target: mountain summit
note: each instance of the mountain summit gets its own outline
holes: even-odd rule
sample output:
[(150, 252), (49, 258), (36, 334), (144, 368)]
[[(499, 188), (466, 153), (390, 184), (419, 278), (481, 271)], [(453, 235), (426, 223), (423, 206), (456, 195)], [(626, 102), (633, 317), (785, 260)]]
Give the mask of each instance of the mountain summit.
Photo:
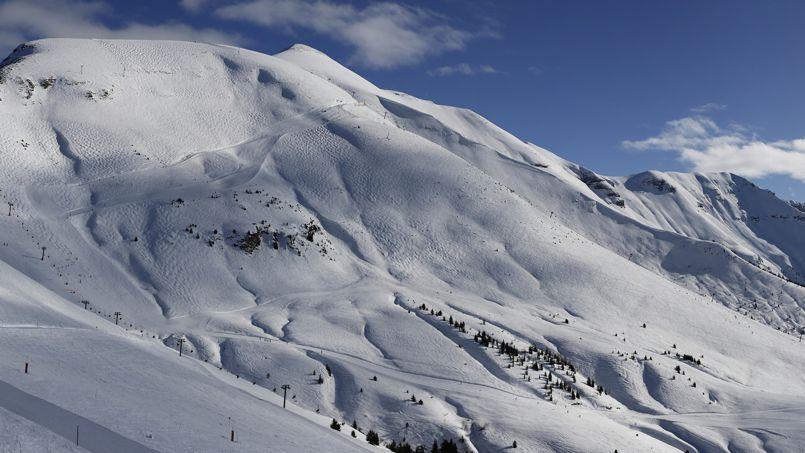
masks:
[[(298, 44), (274, 56), (231, 47), (187, 42), (50, 39), (21, 44), (0, 66), (0, 192), (9, 209), (2, 219), (0, 257), (0, 384), (15, 390), (0, 399), (0, 420), (26, 425), (43, 446), (74, 430), (75, 422), (52, 420), (53, 408), (20, 403), (34, 398), (73, 414), (121, 448), (210, 452), (228, 449), (233, 430), (239, 451), (379, 451), (363, 438), (370, 429), (385, 443), (420, 445), (454, 441), (460, 450), (486, 452), (516, 445), (523, 451), (792, 451), (805, 442), (805, 351), (799, 339), (805, 325), (805, 214), (738, 175), (647, 172), (627, 177), (606, 177), (519, 139), (475, 113), (379, 88), (315, 49)], [(284, 411), (282, 385), (291, 385)], [(329, 428), (332, 420), (345, 423), (340, 432)], [(19, 373), (23, 363), (32, 364), (32, 374)]]

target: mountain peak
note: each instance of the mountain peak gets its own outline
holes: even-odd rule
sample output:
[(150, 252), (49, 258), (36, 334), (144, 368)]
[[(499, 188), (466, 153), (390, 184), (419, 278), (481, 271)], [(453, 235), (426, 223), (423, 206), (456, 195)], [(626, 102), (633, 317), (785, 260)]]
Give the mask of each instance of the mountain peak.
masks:
[(295, 43), (281, 52), (310, 52), (319, 54), (327, 56), (325, 53), (306, 44), (300, 43)]
[(342, 88), (350, 90), (357, 88), (363, 90), (375, 92), (379, 91), (377, 87), (350, 69), (346, 67), (323, 52), (304, 44), (296, 43), (280, 53), (273, 55), (277, 58), (290, 62), (307, 71), (338, 85)]

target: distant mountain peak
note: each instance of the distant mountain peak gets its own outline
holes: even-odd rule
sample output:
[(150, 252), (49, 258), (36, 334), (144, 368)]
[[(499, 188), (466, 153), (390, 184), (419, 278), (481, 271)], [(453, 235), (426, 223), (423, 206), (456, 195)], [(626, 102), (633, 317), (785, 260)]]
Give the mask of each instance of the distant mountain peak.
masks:
[(315, 53), (323, 55), (327, 55), (325, 53), (306, 44), (300, 43), (295, 43), (283, 50), (283, 52), (291, 51), (300, 52), (308, 52)]

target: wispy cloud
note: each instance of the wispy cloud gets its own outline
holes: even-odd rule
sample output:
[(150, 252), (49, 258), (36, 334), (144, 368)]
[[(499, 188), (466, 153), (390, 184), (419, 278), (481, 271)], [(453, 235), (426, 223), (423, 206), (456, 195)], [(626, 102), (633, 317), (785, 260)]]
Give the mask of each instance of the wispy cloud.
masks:
[(639, 150), (666, 150), (678, 153), (680, 160), (690, 164), (695, 171), (712, 172), (726, 171), (750, 177), (762, 177), (772, 175), (785, 175), (805, 183), (805, 139), (770, 141), (763, 140), (743, 126), (732, 124), (723, 129), (713, 119), (702, 115), (696, 115), (667, 122), (665, 126), (658, 135), (641, 140), (622, 142), (625, 148)]
[(228, 34), (211, 28), (196, 28), (180, 22), (166, 22), (155, 24), (149, 24), (130, 22), (120, 27), (110, 27), (102, 21), (114, 14), (113, 8), (107, 3), (100, 1), (32, 0), (12, 0), (0, 3), (0, 46), (9, 49), (26, 40), (49, 37), (78, 38), (113, 38), (191, 40), (230, 44), (244, 43), (244, 39), (239, 35)]
[(710, 102), (691, 108), (690, 110), (691, 112), (701, 114), (715, 111), (724, 110), (726, 109), (726, 105), (721, 104), (714, 102)]
[(389, 68), (418, 63), (428, 56), (464, 49), (471, 40), (483, 36), (494, 36), (492, 32), (484, 28), (480, 31), (472, 32), (455, 27), (444, 17), (428, 9), (387, 2), (373, 3), (363, 7), (323, 0), (256, 0), (224, 6), (216, 10), (215, 14), (220, 18), (247, 21), (292, 34), (294, 29), (308, 29), (350, 46), (353, 50), (352, 62), (372, 68)]
[(467, 63), (460, 63), (455, 65), (445, 66), (438, 67), (428, 71), (428, 74), (432, 76), (443, 76), (441, 77), (457, 75), (468, 76), (482, 74), (498, 74), (500, 71), (489, 65), (480, 65), (474, 66)]
[(196, 13), (200, 12), (205, 6), (210, 3), (210, 0), (180, 0), (179, 3), (182, 8), (191, 12)]
[(544, 71), (544, 70), (538, 66), (532, 65), (527, 68), (527, 71), (531, 74), (535, 76), (543, 75)]

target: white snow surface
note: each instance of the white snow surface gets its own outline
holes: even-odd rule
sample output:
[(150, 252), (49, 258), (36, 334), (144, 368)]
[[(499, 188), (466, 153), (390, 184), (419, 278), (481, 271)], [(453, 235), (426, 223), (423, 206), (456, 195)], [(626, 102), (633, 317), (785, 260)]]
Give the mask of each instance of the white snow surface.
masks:
[[(4, 201), (0, 229), (0, 451), (322, 452), (389, 451), (367, 444), (363, 435), (371, 428), (384, 440), (430, 446), (434, 440), (454, 439), (464, 452), (494, 452), (518, 444), (517, 451), (800, 451), (805, 442), (805, 310), (805, 213), (736, 175), (647, 172), (627, 177), (604, 177), (512, 135), (473, 112), (379, 88), (315, 49), (300, 44), (274, 56), (226, 46), (187, 42), (49, 39), (20, 45), (0, 66), (0, 194)], [(510, 358), (472, 340), (481, 330), (524, 351), (530, 346), (561, 355), (576, 372), (535, 353)], [(546, 377), (566, 382), (581, 398), (559, 388), (546, 390)], [(288, 407), (283, 410), (281, 384), (289, 384)], [(340, 432), (328, 428), (333, 418), (347, 423)], [(465, 333), (448, 324), (451, 319), (465, 323)], [(585, 384), (592, 377), (605, 393)], [(352, 438), (353, 419), (361, 428)]]

